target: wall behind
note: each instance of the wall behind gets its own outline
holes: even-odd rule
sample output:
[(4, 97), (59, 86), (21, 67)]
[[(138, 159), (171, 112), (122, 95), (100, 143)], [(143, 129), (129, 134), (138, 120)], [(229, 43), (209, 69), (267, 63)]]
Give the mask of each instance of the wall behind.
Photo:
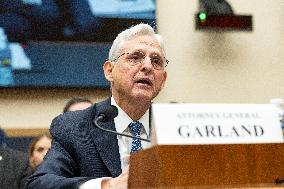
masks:
[[(254, 32), (228, 32), (222, 33), (194, 31), (194, 15), (198, 10), (198, 0), (157, 0), (158, 31), (164, 36), (170, 64), (167, 68), (168, 72), (168, 80), (164, 90), (156, 101), (166, 102), (171, 101), (205, 103), (268, 103), (270, 98), (279, 97), (284, 98), (284, 88), (281, 84), (284, 79), (284, 52), (284, 0), (228, 0), (236, 14), (253, 14)], [(72, 96), (84, 96), (96, 101), (101, 100), (110, 94), (108, 90), (62, 90), (56, 89), (52, 90), (38, 89), (26, 90), (20, 89), (16, 90), (0, 90), (0, 124), (4, 129), (15, 128), (48, 128), (52, 119), (61, 112), (66, 100)]]
[(253, 32), (204, 32), (195, 30), (194, 16), (198, 11), (198, 0), (157, 0), (158, 8), (157, 12), (159, 33), (164, 36), (170, 64), (167, 68), (168, 72), (168, 80), (164, 90), (156, 101), (166, 102), (169, 101), (186, 102), (207, 103), (268, 103), (271, 98), (278, 97), (284, 98), (284, 87), (282, 86), (284, 65), (284, 4), (283, 0), (240, 0), (236, 1), (232, 0), (227, 0), (234, 9), (235, 14), (251, 14), (253, 17)]
[(0, 89), (0, 126), (5, 129), (16, 129), (20, 128), (24, 129), (49, 128), (51, 122), (54, 117), (62, 113), (65, 104), (69, 98), (74, 97), (85, 97), (91, 99), (94, 103), (105, 98), (110, 95), (109, 90), (87, 89)]

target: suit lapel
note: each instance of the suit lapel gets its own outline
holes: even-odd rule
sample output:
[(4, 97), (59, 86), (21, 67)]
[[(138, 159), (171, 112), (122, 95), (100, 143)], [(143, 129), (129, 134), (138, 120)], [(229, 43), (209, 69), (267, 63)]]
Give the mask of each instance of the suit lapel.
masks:
[[(121, 172), (121, 164), (117, 137), (115, 134), (104, 131), (100, 129), (95, 126), (94, 121), (98, 116), (98, 114), (108, 106), (110, 106), (110, 98), (106, 99), (108, 100), (99, 103), (94, 106), (93, 111), (93, 121), (90, 125), (90, 129), (93, 140), (103, 161), (109, 170), (113, 177), (114, 177), (118, 176)], [(112, 120), (113, 121), (102, 123), (104, 122), (99, 122), (100, 126), (104, 128), (116, 131), (114, 121)]]

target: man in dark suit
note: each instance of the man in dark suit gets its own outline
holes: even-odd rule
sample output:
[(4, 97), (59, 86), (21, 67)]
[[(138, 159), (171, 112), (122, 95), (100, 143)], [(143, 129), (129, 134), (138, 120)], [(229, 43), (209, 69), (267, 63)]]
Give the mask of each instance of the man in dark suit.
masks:
[(0, 146), (0, 185), (1, 189), (20, 189), (21, 187), (21, 183), (22, 179), (26, 176), (28, 168), (28, 155), (22, 152), (7, 148), (4, 148)]
[(22, 180), (26, 175), (27, 177), (28, 165), (28, 155), (20, 151), (14, 150), (7, 147), (6, 140), (6, 135), (4, 131), (0, 128), (0, 183), (1, 189), (20, 189), (23, 183), (22, 184)]
[(45, 157), (44, 162), (39, 166), (37, 170), (28, 180), (27, 189), (34, 189), (41, 188), (68, 189), (76, 188), (83, 189), (95, 188), (110, 189), (112, 188), (121, 189), (127, 188), (128, 176), (127, 160), (130, 154), (134, 152), (148, 147), (149, 143), (138, 140), (116, 135), (99, 129), (94, 125), (94, 121), (103, 110), (112, 104), (118, 108), (118, 117), (109, 121), (99, 123), (104, 128), (144, 138), (150, 138), (149, 117), (149, 110), (151, 102), (163, 88), (167, 75), (165, 68), (167, 64), (161, 36), (155, 33), (152, 27), (146, 24), (139, 24), (128, 29), (120, 33), (114, 41), (109, 53), (109, 60), (106, 61), (103, 67), (106, 79), (111, 83), (112, 96), (106, 100), (95, 104), (89, 108), (81, 111), (72, 112), (68, 112), (55, 118), (52, 123), (50, 130), (53, 137), (52, 148)]

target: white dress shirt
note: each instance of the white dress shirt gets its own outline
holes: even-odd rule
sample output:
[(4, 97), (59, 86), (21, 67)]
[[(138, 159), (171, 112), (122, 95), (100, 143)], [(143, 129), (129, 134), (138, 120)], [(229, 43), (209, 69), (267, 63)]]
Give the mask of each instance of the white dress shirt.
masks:
[[(124, 170), (129, 166), (128, 162), (132, 145), (132, 138), (127, 137), (119, 135), (117, 135), (119, 149), (121, 164), (121, 169)], [(117, 105), (113, 97), (111, 97), (111, 104), (117, 107), (118, 109), (118, 115), (114, 120), (116, 131), (120, 133), (130, 134), (131, 136), (130, 130), (128, 126), (133, 120)], [(143, 126), (141, 129), (140, 137), (143, 138), (149, 139), (150, 138), (149, 117), (149, 110), (147, 110), (147, 112), (138, 120)], [(104, 177), (102, 178), (92, 179), (84, 183), (80, 186), (80, 189), (101, 189), (101, 183), (103, 179), (108, 177)], [(152, 143), (144, 141), (141, 141), (142, 146), (142, 150), (150, 147)]]

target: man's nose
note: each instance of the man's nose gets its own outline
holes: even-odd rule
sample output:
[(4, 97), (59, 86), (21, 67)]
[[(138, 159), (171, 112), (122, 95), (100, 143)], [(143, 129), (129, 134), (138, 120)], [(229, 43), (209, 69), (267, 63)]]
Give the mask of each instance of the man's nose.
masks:
[(151, 62), (151, 58), (147, 56), (146, 56), (142, 64), (142, 68), (145, 69), (149, 70), (153, 69), (153, 66)]

